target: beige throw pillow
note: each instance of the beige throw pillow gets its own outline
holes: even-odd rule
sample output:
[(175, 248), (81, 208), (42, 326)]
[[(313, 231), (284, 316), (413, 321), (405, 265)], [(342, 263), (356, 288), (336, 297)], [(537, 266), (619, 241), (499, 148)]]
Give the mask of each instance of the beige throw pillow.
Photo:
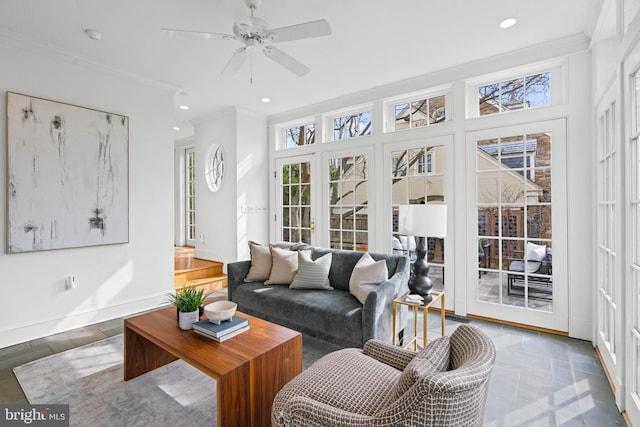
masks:
[(298, 251), (298, 271), (293, 281), (289, 287), (293, 289), (316, 289), (329, 290), (333, 289), (330, 284), (328, 276), (332, 260), (332, 253), (327, 253), (314, 261), (312, 260), (310, 251)]
[(251, 260), (251, 266), (247, 275), (244, 280), (246, 282), (258, 282), (267, 280), (269, 278), (272, 266), (272, 259), (270, 247), (268, 246), (261, 245), (252, 241), (249, 241)]
[(271, 247), (272, 267), (268, 280), (264, 283), (269, 285), (276, 284), (282, 284), (289, 285), (293, 281), (298, 269), (298, 252), (274, 247)]
[(368, 253), (364, 253), (360, 259), (356, 264), (352, 272), (349, 283), (349, 290), (351, 294), (359, 300), (361, 304), (364, 304), (368, 294), (380, 284), (388, 279), (388, 270), (385, 260), (375, 261)]

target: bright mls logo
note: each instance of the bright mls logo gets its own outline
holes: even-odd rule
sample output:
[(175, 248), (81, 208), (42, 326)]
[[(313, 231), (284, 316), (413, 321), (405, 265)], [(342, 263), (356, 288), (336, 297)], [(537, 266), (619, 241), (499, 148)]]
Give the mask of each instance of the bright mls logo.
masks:
[(19, 426), (61, 427), (69, 427), (69, 405), (64, 404), (44, 405), (27, 405), (15, 404), (13, 405), (0, 405), (0, 427)]

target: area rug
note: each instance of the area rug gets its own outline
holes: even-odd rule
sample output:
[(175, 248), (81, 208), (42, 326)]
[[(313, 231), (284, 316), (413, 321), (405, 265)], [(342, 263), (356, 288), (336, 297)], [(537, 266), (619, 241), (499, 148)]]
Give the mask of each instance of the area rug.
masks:
[[(123, 334), (46, 357), (15, 368), (14, 372), (29, 402), (33, 404), (70, 404), (70, 426), (159, 426), (216, 425), (216, 387), (215, 380), (180, 360), (174, 362), (128, 381), (123, 380)], [(304, 368), (308, 367), (317, 358), (337, 348), (321, 341), (303, 337)]]

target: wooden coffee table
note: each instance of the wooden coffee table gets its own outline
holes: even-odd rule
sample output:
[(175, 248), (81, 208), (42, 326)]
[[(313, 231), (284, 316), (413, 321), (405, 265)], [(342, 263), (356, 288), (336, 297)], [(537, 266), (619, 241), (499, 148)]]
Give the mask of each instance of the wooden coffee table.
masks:
[(220, 343), (197, 334), (192, 330), (184, 331), (179, 328), (174, 306), (125, 319), (124, 380), (128, 380), (179, 359), (183, 360), (216, 380), (217, 388), (217, 417), (219, 426), (269, 426), (271, 421), (271, 409), (274, 397), (281, 388), (302, 370), (302, 335), (298, 332), (243, 313), (236, 314), (249, 320), (249, 330)]

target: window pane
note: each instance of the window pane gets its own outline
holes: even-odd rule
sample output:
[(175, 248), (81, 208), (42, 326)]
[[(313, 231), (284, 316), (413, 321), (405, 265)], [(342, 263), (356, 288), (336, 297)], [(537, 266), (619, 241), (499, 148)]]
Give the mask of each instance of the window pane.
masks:
[(409, 175), (415, 176), (416, 175), (422, 175), (426, 173), (425, 151), (424, 147), (419, 149), (415, 149), (409, 150)]
[(409, 103), (406, 103), (395, 105), (395, 129), (397, 130), (408, 129), (410, 126)]
[(500, 102), (503, 110), (513, 110), (522, 109), (524, 106), (524, 79), (520, 78), (507, 81), (501, 83), (501, 95)]
[(306, 125), (297, 126), (285, 129), (285, 148), (291, 148), (299, 146), (314, 144), (315, 140), (315, 124), (311, 123)]
[(336, 118), (333, 119), (334, 133), (334, 140), (339, 140), (368, 135), (371, 133), (371, 112), (364, 112), (360, 113)]
[(480, 116), (498, 113), (500, 110), (499, 96), (500, 94), (500, 83), (495, 83), (490, 85), (479, 87), (479, 96)]
[(526, 103), (527, 108), (548, 105), (550, 104), (550, 73), (548, 72), (526, 77)]
[(393, 152), (392, 157), (392, 166), (391, 164), (392, 172), (392, 177), (399, 177), (406, 176), (407, 172), (407, 151), (401, 151)]
[(446, 114), (445, 95), (429, 99), (429, 124), (433, 124), (445, 122)]
[(427, 126), (428, 122), (427, 107), (427, 99), (423, 100), (412, 102), (411, 107), (411, 128)]

